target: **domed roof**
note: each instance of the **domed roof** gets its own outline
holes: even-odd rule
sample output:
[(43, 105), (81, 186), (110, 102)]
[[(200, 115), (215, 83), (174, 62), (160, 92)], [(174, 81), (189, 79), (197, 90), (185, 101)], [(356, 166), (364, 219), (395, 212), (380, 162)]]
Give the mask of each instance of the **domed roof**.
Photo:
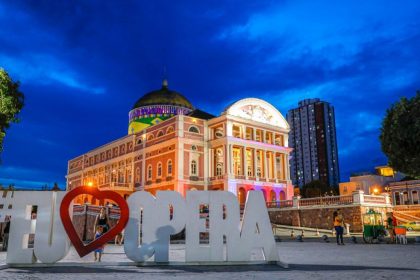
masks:
[(133, 109), (145, 106), (154, 105), (171, 105), (183, 107), (190, 109), (194, 109), (193, 108), (192, 104), (181, 94), (168, 88), (168, 84), (166, 78), (162, 84), (162, 88), (158, 90), (152, 91), (147, 93), (143, 96), (134, 104)]

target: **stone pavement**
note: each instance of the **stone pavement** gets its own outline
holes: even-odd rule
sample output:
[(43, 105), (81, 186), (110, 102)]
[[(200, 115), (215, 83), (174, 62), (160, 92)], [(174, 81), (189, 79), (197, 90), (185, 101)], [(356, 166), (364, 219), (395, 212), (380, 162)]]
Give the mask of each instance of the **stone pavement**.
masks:
[[(207, 279), (211, 280), (226, 279), (232, 280), (239, 279), (303, 279), (307, 280), (320, 279), (420, 279), (420, 245), (396, 245), (380, 244), (370, 245), (349, 243), (345, 246), (338, 246), (333, 243), (309, 242), (279, 242), (278, 247), (281, 260), (289, 264), (289, 269), (284, 269), (276, 265), (226, 266), (157, 266), (145, 267), (109, 266), (103, 267), (94, 266), (92, 254), (80, 259), (73, 249), (62, 262), (82, 262), (86, 265), (79, 267), (25, 268), (11, 268), (0, 270), (0, 279), (75, 279), (82, 280), (111, 279), (115, 280), (124, 279), (152, 279), (156, 280), (165, 279)], [(103, 262), (128, 262), (121, 247), (111, 245), (106, 247), (106, 253), (103, 257)], [(170, 258), (174, 261), (183, 261), (185, 254), (184, 245), (171, 245)], [(261, 253), (254, 253), (253, 260), (261, 259)], [(5, 259), (5, 253), (0, 253), (0, 261)]]

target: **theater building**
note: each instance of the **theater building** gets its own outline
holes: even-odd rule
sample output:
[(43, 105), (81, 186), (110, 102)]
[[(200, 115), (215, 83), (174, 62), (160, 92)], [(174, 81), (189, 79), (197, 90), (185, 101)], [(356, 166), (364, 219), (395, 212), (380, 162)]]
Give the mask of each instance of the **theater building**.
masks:
[[(67, 185), (68, 190), (84, 185), (104, 190), (113, 190), (125, 197), (137, 190), (144, 190), (155, 194), (160, 190), (178, 191), (184, 196), (186, 191), (199, 190), (223, 190), (233, 192), (240, 202), (244, 204), (248, 190), (262, 190), (266, 201), (289, 200), (293, 195), (293, 187), (290, 180), (288, 139), (289, 125), (280, 112), (270, 104), (258, 98), (245, 98), (230, 105), (217, 117), (197, 109), (181, 94), (169, 89), (165, 79), (161, 89), (146, 94), (137, 101), (129, 113), (129, 122), (127, 135), (90, 151), (73, 159), (68, 162)], [(94, 198), (86, 196), (77, 198), (77, 203), (103, 204)]]

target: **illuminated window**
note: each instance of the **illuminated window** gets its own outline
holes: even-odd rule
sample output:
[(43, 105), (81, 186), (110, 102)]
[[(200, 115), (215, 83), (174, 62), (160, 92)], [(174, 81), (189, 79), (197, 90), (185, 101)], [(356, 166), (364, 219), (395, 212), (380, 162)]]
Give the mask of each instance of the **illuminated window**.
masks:
[(191, 163), (191, 175), (196, 176), (197, 174), (197, 162), (194, 160), (192, 160)]
[(259, 167), (257, 167), (257, 177), (261, 177), (261, 168)]
[(167, 129), (166, 133), (168, 134), (174, 132), (174, 128), (171, 126)]
[(157, 177), (161, 177), (162, 175), (162, 164), (160, 161), (157, 166)]
[(248, 166), (247, 169), (248, 169), (247, 172), (248, 176), (252, 176), (252, 170), (251, 166)]
[(140, 183), (140, 168), (138, 167), (136, 168), (136, 172), (135, 179), (136, 183)]
[(222, 163), (218, 163), (216, 167), (216, 176), (218, 176), (222, 175), (223, 165)]
[(190, 126), (188, 131), (192, 133), (199, 133), (199, 129), (197, 128), (198, 127), (192, 126), (191, 127)]
[(147, 176), (148, 180), (151, 180), (152, 178), (152, 166), (150, 165), (149, 164), (147, 172)]
[(168, 160), (167, 167), (167, 171), (168, 175), (172, 175), (172, 160)]

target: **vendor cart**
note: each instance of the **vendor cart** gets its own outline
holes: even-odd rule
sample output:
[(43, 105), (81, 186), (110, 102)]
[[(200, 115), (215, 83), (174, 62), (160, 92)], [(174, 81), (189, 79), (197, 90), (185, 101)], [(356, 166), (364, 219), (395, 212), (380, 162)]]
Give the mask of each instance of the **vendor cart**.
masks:
[(385, 228), (383, 224), (383, 221), (382, 214), (374, 211), (375, 210), (370, 210), (365, 214), (363, 216), (363, 239), (365, 243), (372, 243), (380, 238), (383, 238), (386, 234)]

